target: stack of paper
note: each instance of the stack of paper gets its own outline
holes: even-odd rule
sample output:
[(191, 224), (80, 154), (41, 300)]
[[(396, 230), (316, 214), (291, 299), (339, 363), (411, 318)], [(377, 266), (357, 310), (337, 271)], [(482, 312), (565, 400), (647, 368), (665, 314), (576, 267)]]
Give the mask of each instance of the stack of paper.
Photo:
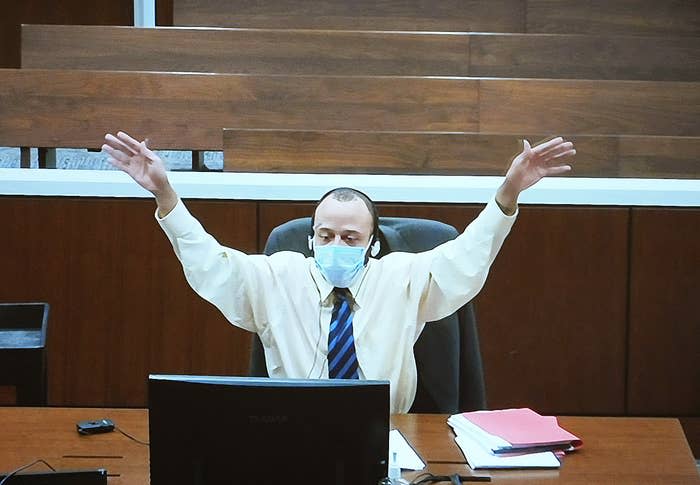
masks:
[(450, 416), (448, 423), (453, 429), (456, 435), (455, 440), (460, 447), (471, 468), (556, 468), (560, 466), (559, 457), (563, 456), (564, 452), (573, 450), (583, 444), (580, 439), (560, 427), (555, 416), (542, 416), (528, 408), (489, 411), (478, 411)]

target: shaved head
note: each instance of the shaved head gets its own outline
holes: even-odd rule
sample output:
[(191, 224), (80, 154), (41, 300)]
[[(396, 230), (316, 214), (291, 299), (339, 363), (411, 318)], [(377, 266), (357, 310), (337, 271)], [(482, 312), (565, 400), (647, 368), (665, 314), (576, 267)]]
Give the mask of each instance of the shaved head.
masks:
[(363, 193), (354, 189), (342, 187), (329, 191), (319, 201), (312, 216), (312, 231), (315, 243), (319, 245), (332, 244), (342, 244), (354, 246), (360, 245), (365, 246), (369, 244), (376, 235), (378, 224), (378, 218), (376, 208), (371, 200)]

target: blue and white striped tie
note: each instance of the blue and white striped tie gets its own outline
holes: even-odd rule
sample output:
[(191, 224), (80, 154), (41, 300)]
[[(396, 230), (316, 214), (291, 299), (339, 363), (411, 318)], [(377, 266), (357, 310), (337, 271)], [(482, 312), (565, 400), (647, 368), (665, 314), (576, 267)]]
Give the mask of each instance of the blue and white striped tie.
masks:
[(346, 290), (337, 288), (334, 290), (336, 300), (333, 311), (329, 332), (328, 352), (329, 378), (352, 379), (358, 379), (358, 364), (355, 349), (352, 324), (353, 314)]

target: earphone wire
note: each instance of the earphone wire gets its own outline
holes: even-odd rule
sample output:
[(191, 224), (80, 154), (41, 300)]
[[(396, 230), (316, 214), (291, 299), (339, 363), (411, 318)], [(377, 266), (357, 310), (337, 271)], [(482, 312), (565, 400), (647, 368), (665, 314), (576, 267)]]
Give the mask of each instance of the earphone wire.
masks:
[(39, 463), (43, 463), (54, 472), (57, 470), (46, 461), (42, 459), (38, 459), (28, 464), (26, 464), (12, 471), (6, 475), (0, 481), (0, 485), (2, 485), (9, 481), (9, 479), (17, 475), (19, 472), (29, 468)]
[[(322, 303), (320, 300), (320, 290), (319, 293), (319, 301), (318, 320), (318, 336), (317, 341), (315, 347), (314, 355), (314, 359), (311, 367), (306, 377), (306, 380), (310, 378), (316, 363), (318, 357), (320, 345), (320, 341), (322, 336), (322, 325), (321, 321), (322, 313)], [(321, 370), (316, 378), (318, 379), (320, 378), (323, 370), (323, 366), (321, 366)]]

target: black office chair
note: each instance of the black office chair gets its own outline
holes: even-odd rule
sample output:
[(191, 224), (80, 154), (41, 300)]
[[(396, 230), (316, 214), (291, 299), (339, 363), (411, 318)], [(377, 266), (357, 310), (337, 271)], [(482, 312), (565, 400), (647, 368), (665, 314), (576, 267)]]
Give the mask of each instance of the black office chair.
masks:
[[(417, 390), (414, 402), (409, 412), (418, 413), (452, 413), (482, 409), (486, 409), (486, 394), (474, 307), (471, 301), (455, 313), (439, 321), (428, 323), (414, 346), (417, 369)], [(379, 239), (381, 243), (379, 258), (392, 251), (419, 252), (431, 249), (444, 242), (455, 238), (458, 233), (454, 227), (437, 221), (408, 218), (380, 217)], [(307, 241), (311, 226), (310, 217), (290, 221), (275, 228), (268, 238), (264, 252), (269, 255), (284, 250), (299, 252), (311, 256)], [(262, 344), (258, 336), (254, 334), (250, 366), (250, 376), (268, 376)]]
[(16, 404), (22, 406), (42, 406), (47, 404), (47, 371), (46, 340), (49, 311), (49, 303), (1, 303), (0, 308), (0, 386), (14, 386), (16, 390)]

